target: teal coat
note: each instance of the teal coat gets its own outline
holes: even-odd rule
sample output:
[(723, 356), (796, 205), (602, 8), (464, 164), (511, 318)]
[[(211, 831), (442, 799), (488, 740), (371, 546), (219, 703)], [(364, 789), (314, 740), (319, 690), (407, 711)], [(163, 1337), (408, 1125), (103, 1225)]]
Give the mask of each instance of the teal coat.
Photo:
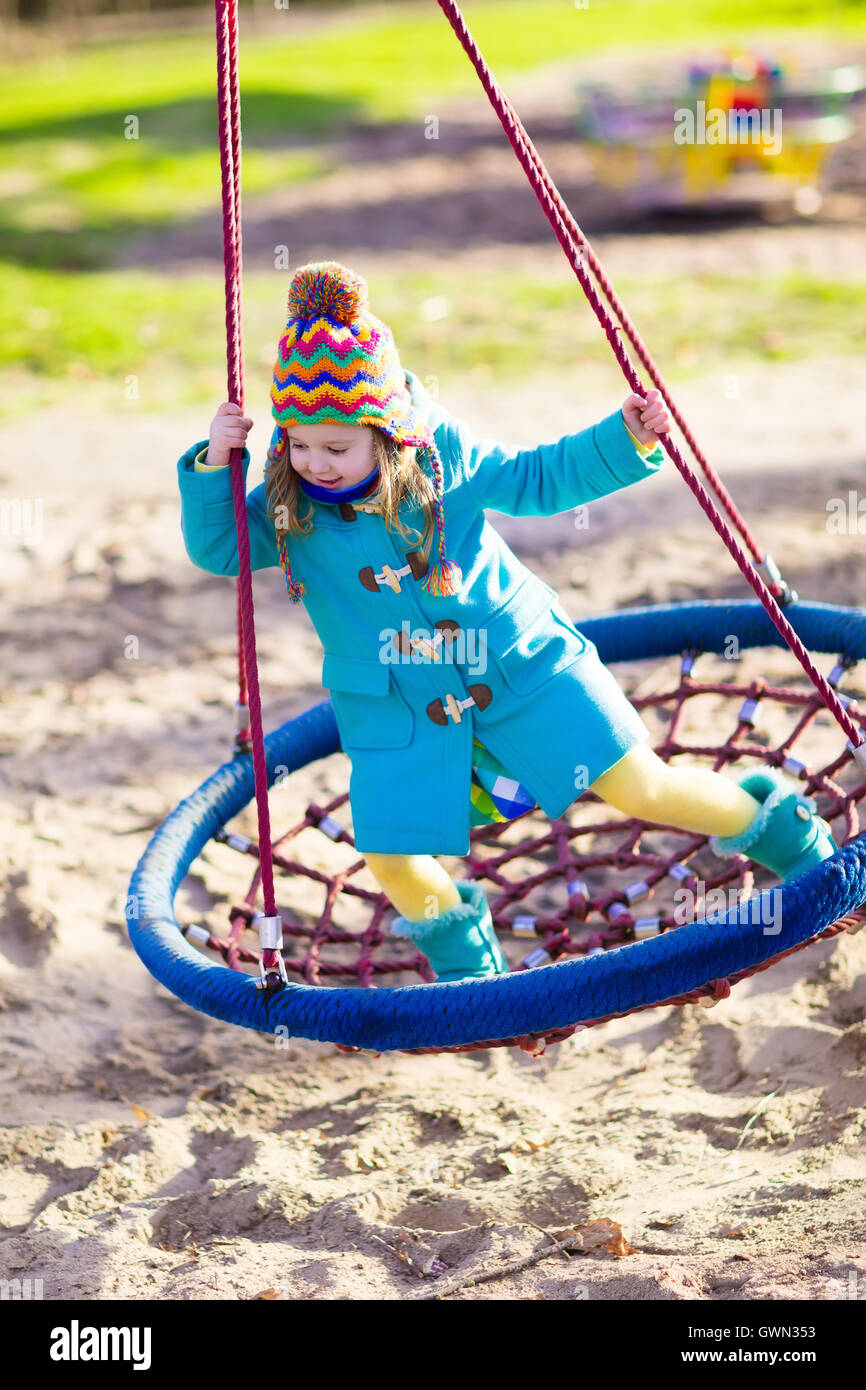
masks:
[[(330, 691), (342, 745), (351, 762), (350, 797), (356, 846), (360, 852), (464, 855), (469, 849), (469, 796), (473, 733), (532, 794), (549, 817), (559, 816), (586, 787), (650, 733), (588, 641), (571, 622), (554, 591), (519, 560), (485, 516), (486, 507), (514, 516), (551, 516), (599, 498), (656, 472), (665, 456), (660, 448), (644, 458), (635, 449), (618, 411), (591, 428), (536, 448), (510, 449), (489, 439), (478, 440), (429, 395), (413, 372), (404, 372), (413, 403), (433, 428), (443, 467), (446, 550), (464, 573), (459, 596), (426, 594), (407, 559), (417, 546), (388, 530), (381, 515), (313, 500), (315, 526), (309, 537), (286, 536), (293, 576), (307, 586), (303, 602), (323, 645), (322, 685)], [(191, 561), (211, 574), (238, 575), (237, 545), (228, 468), (195, 473), (194, 459), (208, 441), (198, 441), (178, 461), (184, 542)], [(267, 517), (263, 483), (246, 496), (253, 569), (280, 566), (275, 533)], [(422, 511), (413, 505), (400, 513), (403, 522), (423, 535)], [(388, 583), (383, 566), (407, 572)], [(251, 458), (243, 451), (244, 478)]]

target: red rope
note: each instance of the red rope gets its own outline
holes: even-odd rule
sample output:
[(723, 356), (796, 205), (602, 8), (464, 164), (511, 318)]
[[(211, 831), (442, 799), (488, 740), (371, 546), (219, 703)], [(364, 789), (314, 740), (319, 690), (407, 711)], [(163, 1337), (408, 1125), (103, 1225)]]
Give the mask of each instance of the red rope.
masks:
[[(230, 124), (233, 201), (234, 247), (236, 267), (237, 313), (233, 321), (239, 377), (239, 393), (241, 401), (245, 396), (244, 365), (241, 328), (242, 318), (241, 172), (241, 147), (237, 28), (236, 24), (229, 27), (228, 75), (230, 106)], [(238, 707), (248, 706), (247, 681), (243, 637), (241, 581), (237, 580), (237, 614)], [(236, 730), (236, 748), (242, 752), (250, 752), (248, 726)]]
[(731, 496), (705, 456), (675, 401), (656, 364), (591, 246), (555, 185), (515, 111), (497, 85), (498, 95), (513, 121), (515, 129), (573, 240), (581, 249), (587, 264), (606, 300), (616, 315), (625, 334), (653, 383), (658, 388), (693, 456), (699, 464), (731, 522), (739, 532), (757, 564), (762, 564), (765, 558)]
[[(237, 19), (236, 0), (215, 0), (217, 51), (218, 102), (225, 281), (228, 398), (243, 408), (244, 396), (240, 282), (241, 262), (240, 184), (241, 147), (239, 89), (237, 67)], [(249, 703), (249, 714), (258, 822), (261, 878), (265, 916), (276, 915), (266, 769), (256, 651), (249, 534), (241, 449), (232, 449), (230, 460), (231, 482), (238, 541), (239, 576), (238, 581), (239, 612)], [(262, 952), (265, 970), (276, 968), (277, 952), (269, 950)]]
[[(645, 397), (646, 391), (631, 362), (621, 340), (622, 329), (615, 324), (605, 309), (583, 263), (585, 240), (581, 235), (582, 245), (575, 241), (540, 169), (541, 161), (499, 88), (468, 29), (456, 0), (437, 0), (473, 65), (521, 165), (607, 339), (626, 380), (633, 391)], [(852, 745), (860, 744), (859, 732), (830, 685), (814, 664), (802, 642), (713, 503), (703, 486), (669, 436), (659, 436), (659, 442), (674, 463), (784, 640), (797, 659)]]

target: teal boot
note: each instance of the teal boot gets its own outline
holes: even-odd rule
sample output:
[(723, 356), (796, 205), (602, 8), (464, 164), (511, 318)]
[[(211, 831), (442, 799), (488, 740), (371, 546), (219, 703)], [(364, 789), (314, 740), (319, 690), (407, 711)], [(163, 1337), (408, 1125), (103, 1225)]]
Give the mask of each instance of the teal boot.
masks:
[(443, 982), (465, 979), (479, 979), (508, 972), (508, 968), (496, 936), (485, 892), (480, 883), (464, 879), (456, 884), (462, 903), (431, 919), (414, 922), (399, 915), (391, 925), (391, 933), (395, 936), (411, 939), (427, 957), (438, 981)]
[(792, 878), (823, 861), (837, 851), (829, 825), (816, 814), (816, 804), (813, 798), (802, 795), (791, 779), (773, 768), (746, 774), (738, 779), (739, 785), (763, 804), (752, 822), (740, 835), (729, 837), (711, 837), (709, 843), (714, 853), (723, 857), (742, 854), (771, 870), (784, 880)]

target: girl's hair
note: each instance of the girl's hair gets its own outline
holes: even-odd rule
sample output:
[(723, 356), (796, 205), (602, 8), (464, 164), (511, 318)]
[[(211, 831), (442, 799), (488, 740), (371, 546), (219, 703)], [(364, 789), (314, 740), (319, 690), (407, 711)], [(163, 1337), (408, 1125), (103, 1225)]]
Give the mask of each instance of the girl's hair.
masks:
[[(420, 550), (427, 561), (435, 532), (434, 488), (432, 480), (424, 471), (417, 459), (416, 447), (398, 443), (377, 427), (369, 426), (372, 432), (374, 457), (379, 469), (379, 480), (375, 490), (363, 498), (363, 503), (374, 503), (380, 507), (387, 527), (397, 530), (408, 544), (415, 544), (421, 538)], [(308, 536), (313, 529), (314, 506), (300, 486), (299, 476), (290, 463), (290, 445), (286, 439), (284, 451), (277, 455), (269, 448), (265, 473), (267, 514), (278, 535)], [(423, 535), (412, 526), (410, 535), (399, 515), (401, 507), (408, 502), (421, 507), (425, 520)], [(298, 512), (301, 501), (308, 504), (302, 515)]]

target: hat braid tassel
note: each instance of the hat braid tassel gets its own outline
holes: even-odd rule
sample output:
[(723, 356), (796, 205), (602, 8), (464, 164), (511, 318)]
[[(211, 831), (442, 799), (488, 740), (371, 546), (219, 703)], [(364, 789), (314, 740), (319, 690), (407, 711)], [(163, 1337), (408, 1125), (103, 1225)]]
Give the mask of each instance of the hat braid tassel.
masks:
[(305, 585), (300, 581), (295, 580), (292, 575), (290, 563), (288, 556), (284, 532), (277, 532), (277, 542), (281, 566), (284, 572), (287, 590), (290, 601), (294, 603), (299, 602), (306, 589)]
[(444, 529), (444, 516), (442, 504), (443, 484), (442, 467), (435, 441), (427, 450), (433, 470), (435, 487), (434, 498), (434, 507), (438, 537), (439, 562), (430, 566), (428, 573), (420, 585), (424, 591), (434, 596), (451, 596), (459, 593), (463, 578), (462, 571), (458, 563), (447, 558), (445, 552)]

